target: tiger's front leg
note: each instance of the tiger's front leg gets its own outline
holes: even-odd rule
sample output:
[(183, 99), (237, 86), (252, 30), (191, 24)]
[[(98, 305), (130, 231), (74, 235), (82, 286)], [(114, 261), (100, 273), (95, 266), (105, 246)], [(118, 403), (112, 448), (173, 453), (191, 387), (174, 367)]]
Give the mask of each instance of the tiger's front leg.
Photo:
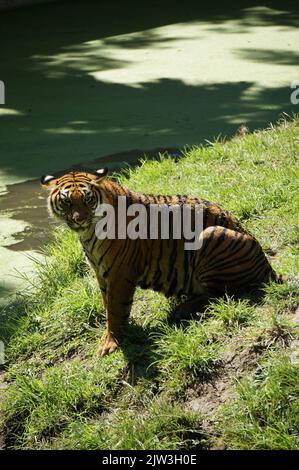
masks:
[(108, 286), (105, 295), (102, 290), (106, 314), (106, 331), (104, 339), (98, 350), (99, 355), (103, 356), (113, 353), (118, 347), (120, 337), (124, 326), (130, 314), (135, 289), (135, 285), (131, 281), (118, 279), (117, 283), (112, 283)]

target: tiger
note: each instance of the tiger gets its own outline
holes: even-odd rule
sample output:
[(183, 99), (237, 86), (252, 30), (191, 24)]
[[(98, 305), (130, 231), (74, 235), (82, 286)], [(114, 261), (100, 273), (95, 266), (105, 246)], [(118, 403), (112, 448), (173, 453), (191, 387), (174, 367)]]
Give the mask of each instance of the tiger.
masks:
[[(103, 340), (97, 352), (102, 356), (108, 355), (118, 349), (124, 326), (130, 315), (135, 289), (139, 287), (161, 292), (168, 297), (187, 298), (185, 309), (192, 311), (205, 295), (214, 297), (228, 293), (237, 293), (252, 286), (259, 285), (272, 281), (283, 283), (283, 276), (277, 274), (271, 266), (260, 244), (252, 234), (244, 228), (236, 217), (216, 204), (205, 199), (183, 195), (170, 196), (145, 194), (128, 189), (112, 178), (108, 177), (108, 168), (93, 171), (72, 171), (57, 177), (50, 175), (41, 176), (41, 185), (49, 191), (48, 206), (50, 213), (67, 224), (73, 231), (77, 232), (87, 259), (94, 271), (102, 295), (106, 318), (106, 328)], [(166, 205), (166, 207), (187, 205), (193, 215), (196, 205), (202, 209), (201, 247), (196, 250), (184, 250), (184, 238), (178, 239), (171, 237), (164, 239), (159, 235), (155, 240), (150, 237), (131, 239), (129, 237), (99, 238), (96, 228), (98, 222), (97, 209), (105, 204), (111, 204), (117, 214), (119, 196), (123, 197), (128, 207), (138, 203), (145, 207), (148, 215), (151, 205)], [(133, 218), (128, 216), (126, 224)]]

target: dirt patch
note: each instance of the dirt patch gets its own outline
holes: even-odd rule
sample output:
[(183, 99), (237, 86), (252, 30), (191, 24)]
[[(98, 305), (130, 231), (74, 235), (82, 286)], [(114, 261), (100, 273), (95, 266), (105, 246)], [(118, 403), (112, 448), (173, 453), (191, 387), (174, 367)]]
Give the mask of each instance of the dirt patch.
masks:
[(202, 417), (202, 428), (204, 433), (210, 437), (211, 449), (220, 449), (224, 448), (224, 444), (218, 440), (214, 425), (214, 419), (220, 406), (232, 400), (235, 396), (233, 387), (236, 380), (240, 380), (244, 374), (255, 369), (261, 356), (261, 351), (250, 348), (239, 352), (236, 346), (236, 351), (227, 353), (222, 356), (222, 373), (208, 382), (205, 382), (194, 387), (190, 393), (189, 401), (187, 401), (187, 408), (199, 413)]
[[(255, 341), (243, 349), (240, 346), (240, 338), (236, 338), (235, 343), (230, 346), (230, 350), (221, 356), (222, 365), (220, 373), (209, 381), (198, 384), (190, 390), (186, 407), (200, 414), (203, 432), (209, 437), (210, 445), (212, 449), (222, 449), (226, 447), (217, 435), (217, 430), (215, 424), (215, 418), (220, 407), (224, 404), (231, 402), (235, 396), (234, 384), (238, 381), (246, 374), (251, 373), (255, 370), (258, 370), (258, 363), (266, 351), (275, 344), (283, 348), (288, 348), (291, 354), (290, 356), (292, 363), (298, 364), (299, 360), (299, 341), (288, 331), (278, 326), (265, 331), (259, 336), (255, 338)], [(292, 321), (297, 324), (299, 323), (299, 307), (293, 315)]]
[(296, 324), (299, 324), (299, 307), (296, 308), (298, 309), (296, 309), (294, 314), (292, 316), (292, 322)]

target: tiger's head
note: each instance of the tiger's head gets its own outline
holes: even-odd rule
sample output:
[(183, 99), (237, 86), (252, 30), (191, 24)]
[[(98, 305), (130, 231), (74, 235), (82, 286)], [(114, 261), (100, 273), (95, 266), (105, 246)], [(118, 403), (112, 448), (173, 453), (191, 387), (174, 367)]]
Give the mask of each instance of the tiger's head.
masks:
[(45, 188), (50, 191), (48, 199), (48, 206), (51, 214), (65, 221), (70, 228), (76, 231), (85, 230), (92, 224), (98, 205), (102, 203), (102, 198), (101, 183), (107, 175), (109, 169), (105, 168), (92, 173), (74, 171), (63, 175), (57, 178), (50, 175), (44, 175), (41, 179), (41, 185)]

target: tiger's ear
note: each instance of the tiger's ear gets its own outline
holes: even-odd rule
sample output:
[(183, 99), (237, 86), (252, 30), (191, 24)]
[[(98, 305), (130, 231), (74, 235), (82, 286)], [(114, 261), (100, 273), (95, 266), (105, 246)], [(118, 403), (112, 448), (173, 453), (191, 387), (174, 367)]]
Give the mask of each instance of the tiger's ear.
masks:
[(100, 178), (106, 177), (108, 173), (108, 169), (106, 166), (105, 168), (96, 170), (94, 173), (94, 174)]
[(41, 178), (40, 182), (43, 187), (47, 189), (51, 189), (55, 184), (57, 178), (51, 175), (43, 175)]

